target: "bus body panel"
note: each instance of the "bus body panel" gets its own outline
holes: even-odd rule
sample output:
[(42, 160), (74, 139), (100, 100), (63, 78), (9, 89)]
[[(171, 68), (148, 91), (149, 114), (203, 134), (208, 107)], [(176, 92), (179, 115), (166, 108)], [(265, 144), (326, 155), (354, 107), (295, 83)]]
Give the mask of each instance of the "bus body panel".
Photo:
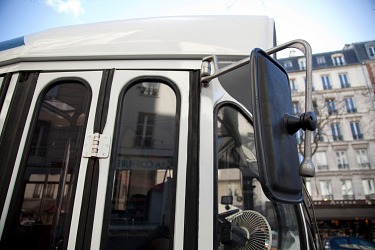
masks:
[(169, 56), (176, 57), (213, 54), (241, 55), (249, 53), (253, 47), (269, 48), (273, 46), (274, 28), (273, 20), (263, 16), (188, 16), (184, 17), (169, 17), (119, 21), (72, 26), (52, 29), (24, 37), (24, 45), (0, 52), (3, 62), (15, 60), (37, 60), (41, 58), (48, 60), (59, 58), (93, 57), (100, 58), (119, 58), (123, 56), (144, 57), (156, 56), (163, 57)]
[[(150, 221), (152, 214), (133, 214), (130, 221), (131, 195), (150, 199), (153, 184), (163, 184), (163, 196), (170, 184), (174, 188), (172, 198), (166, 195), (163, 201), (170, 199), (174, 202), (171, 206), (172, 222), (168, 234), (168, 249), (215, 249), (218, 245), (218, 228), (216, 220), (223, 207), (218, 197), (224, 196), (219, 187), (217, 174), (222, 170), (218, 158), (219, 109), (224, 106), (235, 107), (251, 126), (252, 115), (244, 104), (232, 97), (219, 79), (213, 79), (208, 87), (202, 87), (198, 78), (203, 58), (212, 55), (222, 56), (221, 65), (225, 65), (249, 55), (252, 49), (256, 47), (265, 49), (274, 47), (274, 21), (266, 17), (230, 16), (198, 16), (194, 17), (172, 17), (122, 21), (57, 28), (26, 36), (20, 46), (0, 51), (0, 84), (7, 74), (13, 74), (0, 115), (0, 132), (7, 133), (3, 129), (19, 74), (26, 72), (40, 72), (14, 165), (10, 182), (0, 221), (0, 241), (4, 240), (10, 217), (20, 220), (12, 210), (16, 193), (22, 193), (17, 185), (25, 178), (28, 167), (25, 161), (32, 131), (35, 127), (37, 111), (42, 105), (40, 100), (48, 87), (60, 81), (80, 80), (91, 90), (89, 111), (85, 115), (85, 137), (98, 132), (94, 129), (98, 119), (105, 123), (100, 135), (109, 136), (108, 157), (76, 156), (79, 162), (70, 215), (65, 236), (57, 247), (54, 237), (49, 243), (50, 247), (69, 249), (119, 249), (118, 242), (131, 249), (142, 247), (139, 242), (152, 234), (149, 228), (156, 229)], [(308, 243), (306, 226), (302, 219), (298, 223), (293, 219), (301, 217), (302, 209), (282, 205), (274, 207), (264, 201), (259, 184), (255, 183), (258, 198), (262, 200), (261, 209), (269, 214), (276, 213), (277, 221), (283, 221), (273, 233), (281, 235), (282, 230), (293, 232), (291, 248), (286, 247), (287, 240), (276, 242), (278, 249), (309, 249), (308, 244), (301, 246), (299, 239), (305, 236)], [(159, 138), (148, 140), (160, 118), (169, 118), (175, 105), (175, 121), (155, 129), (163, 136), (172, 130), (177, 134), (163, 141)], [(158, 84), (165, 86), (174, 96), (176, 104), (166, 105), (160, 96), (152, 94)], [(122, 145), (121, 140), (126, 141), (128, 135), (124, 129), (133, 130), (132, 146)], [(124, 110), (125, 104), (132, 106), (136, 96), (142, 102), (134, 102), (133, 110), (141, 114), (135, 119), (130, 107)], [(156, 169), (145, 169), (142, 164), (172, 165)], [(103, 84), (105, 72), (113, 72), (112, 76)], [(99, 112), (102, 101), (109, 104), (105, 111)], [(192, 237), (187, 231), (191, 226), (197, 234)], [(161, 148), (155, 149), (151, 145), (158, 140)], [(288, 213), (283, 210), (287, 210), (295, 217), (281, 219)], [(192, 116), (200, 125), (192, 128)], [(61, 204), (59, 212), (65, 216), (65, 208)], [(196, 202), (189, 204), (189, 197), (197, 198)], [(244, 203), (238, 194), (236, 204)], [(192, 156), (193, 147), (197, 148), (197, 156)], [(164, 180), (160, 182), (160, 174), (165, 171)], [(186, 176), (195, 176), (198, 180), (189, 180)], [(145, 184), (141, 182), (140, 174), (144, 174)], [(127, 122), (131, 117), (134, 124), (130, 126)], [(154, 103), (149, 107), (142, 107), (150, 102)], [(136, 172), (135, 166), (140, 166), (140, 172)], [(199, 133), (196, 138), (190, 133)], [(60, 233), (56, 228), (53, 235)], [(197, 195), (190, 193), (197, 189)], [(173, 144), (173, 149), (166, 147)], [(82, 151), (83, 145), (76, 152)], [(196, 170), (196, 174), (188, 175)]]

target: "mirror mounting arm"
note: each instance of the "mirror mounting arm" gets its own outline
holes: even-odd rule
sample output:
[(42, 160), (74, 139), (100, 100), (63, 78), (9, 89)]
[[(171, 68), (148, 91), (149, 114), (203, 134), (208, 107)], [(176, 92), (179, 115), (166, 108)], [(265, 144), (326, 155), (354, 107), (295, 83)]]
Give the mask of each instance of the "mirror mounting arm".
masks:
[[(303, 52), (306, 58), (306, 80), (305, 103), (305, 110), (306, 114), (309, 112), (313, 113), (312, 110), (312, 51), (311, 47), (307, 41), (301, 39), (297, 39), (280, 45), (272, 48), (265, 51), (268, 55), (270, 55), (285, 49), (290, 48), (294, 48), (298, 49)], [(201, 71), (201, 83), (203, 87), (208, 87), (211, 80), (224, 74), (232, 71), (238, 68), (250, 63), (250, 57), (247, 57), (237, 62), (227, 66), (220, 69), (218, 67), (217, 56), (210, 56), (203, 59)], [(305, 132), (304, 159), (300, 166), (300, 175), (304, 177), (313, 177), (315, 174), (315, 168), (312, 159), (311, 136), (311, 131), (307, 129)], [(212, 73), (211, 65), (212, 65), (214, 69)]]
[(304, 40), (298, 39), (275, 47), (265, 51), (270, 55), (277, 52), (287, 48), (295, 48), (300, 50), (305, 55), (306, 59), (306, 80), (305, 103), (305, 114), (309, 114), (313, 114), (313, 116), (307, 115), (306, 118), (314, 117), (315, 122), (311, 123), (315, 124), (315, 128), (312, 130), (306, 129), (305, 132), (304, 158), (300, 166), (300, 175), (304, 177), (313, 177), (315, 174), (315, 168), (312, 159), (311, 136), (311, 131), (314, 131), (316, 127), (316, 117), (312, 110), (312, 51), (311, 47), (308, 42)]

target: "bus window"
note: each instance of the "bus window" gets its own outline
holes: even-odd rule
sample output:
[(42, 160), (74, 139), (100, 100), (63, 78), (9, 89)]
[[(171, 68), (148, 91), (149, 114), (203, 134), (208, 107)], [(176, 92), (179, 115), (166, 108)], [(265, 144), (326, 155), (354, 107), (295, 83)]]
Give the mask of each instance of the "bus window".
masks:
[[(297, 214), (297, 208), (292, 205), (273, 203), (266, 198), (259, 181), (259, 175), (257, 162), (253, 127), (249, 120), (235, 107), (230, 105), (219, 107), (216, 117), (216, 153), (217, 159), (216, 166), (217, 170), (216, 195), (215, 221), (217, 230), (219, 230), (218, 219), (221, 215), (230, 211), (253, 211), (265, 218), (270, 227), (272, 240), (267, 240), (265, 234), (264, 236), (262, 249), (271, 249), (296, 249), (300, 248), (299, 232)], [(219, 249), (224, 249), (224, 245), (218, 242)], [(257, 247), (248, 247), (248, 249), (257, 249), (261, 246)], [(250, 235), (250, 239), (255, 238)]]
[(104, 249), (123, 249), (124, 245), (128, 249), (168, 249), (172, 246), (174, 221), (175, 179), (177, 161), (176, 157), (177, 153), (177, 130), (178, 118), (176, 94), (169, 85), (161, 82), (143, 81), (135, 84), (125, 91), (121, 101), (117, 126), (112, 156), (113, 174), (110, 175), (109, 190), (111, 194), (109, 217), (107, 221), (109, 230), (104, 230), (104, 236), (107, 240)]
[(48, 88), (40, 97), (29, 137), (28, 149), (24, 151), (27, 155), (21, 166), (20, 175), (16, 185), (11, 204), (15, 205), (9, 212), (8, 218), (4, 232), (5, 249), (62, 249), (70, 222), (70, 215), (79, 165), (85, 129), (85, 122), (90, 103), (90, 92), (81, 82), (65, 81)]

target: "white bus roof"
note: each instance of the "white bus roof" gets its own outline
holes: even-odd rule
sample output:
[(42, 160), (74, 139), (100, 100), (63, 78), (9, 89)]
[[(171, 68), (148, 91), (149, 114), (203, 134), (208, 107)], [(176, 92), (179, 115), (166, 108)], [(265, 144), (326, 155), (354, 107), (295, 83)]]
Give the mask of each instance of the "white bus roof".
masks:
[(13, 46), (11, 41), (0, 42), (0, 64), (7, 64), (19, 61), (50, 60), (88, 58), (117, 59), (122, 58), (193, 58), (208, 55), (249, 55), (252, 49), (256, 47), (267, 49), (274, 46), (274, 20), (264, 16), (184, 16), (182, 17), (165, 17), (105, 22), (55, 28), (18, 38), (13, 40)]

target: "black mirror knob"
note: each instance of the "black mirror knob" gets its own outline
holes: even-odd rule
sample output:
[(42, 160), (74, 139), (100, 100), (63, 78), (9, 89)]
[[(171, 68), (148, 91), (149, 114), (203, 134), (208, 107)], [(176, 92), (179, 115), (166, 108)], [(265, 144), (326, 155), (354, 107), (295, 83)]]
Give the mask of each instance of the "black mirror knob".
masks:
[(284, 117), (284, 124), (288, 133), (291, 135), (295, 134), (299, 129), (314, 131), (316, 129), (317, 125), (317, 120), (316, 116), (314, 112), (307, 112), (301, 114), (300, 117), (297, 117), (289, 114), (285, 114)]

